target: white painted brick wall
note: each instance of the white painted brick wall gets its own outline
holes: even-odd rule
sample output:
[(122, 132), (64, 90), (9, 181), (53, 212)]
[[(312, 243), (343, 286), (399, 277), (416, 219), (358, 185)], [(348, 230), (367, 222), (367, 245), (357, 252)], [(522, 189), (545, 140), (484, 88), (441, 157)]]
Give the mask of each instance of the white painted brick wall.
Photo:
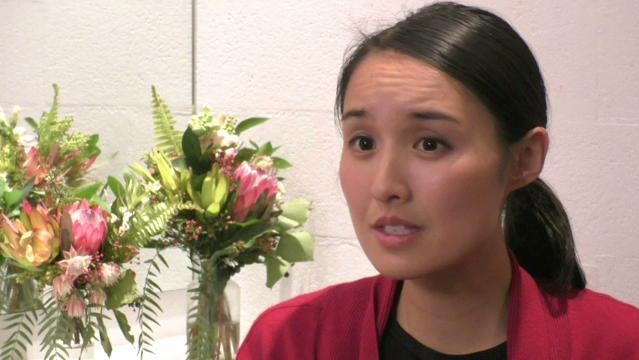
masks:
[[(309, 227), (317, 235), (316, 262), (296, 265), (292, 276), (272, 290), (265, 288), (265, 269), (257, 266), (244, 269), (235, 279), (242, 287), (242, 337), (264, 308), (291, 296), (374, 273), (355, 238), (337, 180), (340, 139), (332, 118), (335, 82), (345, 49), (358, 38), (358, 30), (376, 29), (425, 3), (421, 1), (348, 0), (202, 1), (198, 1), (197, 69), (198, 105), (210, 104), (214, 109), (243, 116), (264, 115), (273, 118), (267, 125), (246, 134), (257, 140), (272, 139), (295, 167), (286, 172), (288, 196), (310, 198), (315, 205)], [(490, 8), (511, 21), (535, 51), (546, 78), (551, 107), (551, 149), (543, 177), (556, 189), (572, 220), (579, 253), (592, 287), (639, 306), (639, 249), (637, 217), (639, 213), (639, 103), (636, 99), (639, 92), (639, 30), (635, 20), (639, 14), (639, 2), (633, 0), (599, 1), (537, 1), (477, 0), (466, 2)], [(7, 109), (19, 103), (28, 115), (36, 115), (50, 103), (53, 81), (62, 85), (63, 112), (76, 114), (77, 128), (100, 133), (105, 157), (98, 175), (121, 172), (125, 164), (135, 160), (152, 144), (149, 85), (156, 84), (184, 125), (190, 106), (190, 28), (190, 1), (110, 1), (0, 0), (0, 104)], [(183, 287), (189, 275), (180, 269), (185, 260), (177, 255), (164, 285), (170, 290)], [(171, 321), (180, 322), (176, 308)], [(112, 161), (107, 156), (117, 151), (119, 155)]]

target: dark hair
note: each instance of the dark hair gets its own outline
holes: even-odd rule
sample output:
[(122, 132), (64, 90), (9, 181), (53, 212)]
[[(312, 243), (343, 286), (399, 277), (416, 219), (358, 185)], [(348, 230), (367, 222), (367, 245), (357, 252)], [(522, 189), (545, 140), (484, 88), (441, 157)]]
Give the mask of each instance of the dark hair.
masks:
[[(366, 37), (357, 45), (346, 59), (339, 78), (335, 110), (337, 118), (342, 115), (346, 90), (353, 72), (365, 57), (373, 51), (390, 50), (405, 54), (420, 60), (453, 77), (477, 96), (496, 118), (499, 134), (505, 144), (512, 144), (523, 138), (532, 128), (547, 126), (547, 106), (545, 86), (538, 64), (526, 43), (506, 21), (491, 12), (479, 8), (444, 2), (423, 7), (392, 26)], [(506, 203), (504, 226), (506, 242), (519, 262), (548, 293), (565, 293), (585, 288), (586, 279), (578, 262), (568, 218), (561, 204), (550, 188), (542, 180), (538, 179), (532, 183), (510, 193)]]

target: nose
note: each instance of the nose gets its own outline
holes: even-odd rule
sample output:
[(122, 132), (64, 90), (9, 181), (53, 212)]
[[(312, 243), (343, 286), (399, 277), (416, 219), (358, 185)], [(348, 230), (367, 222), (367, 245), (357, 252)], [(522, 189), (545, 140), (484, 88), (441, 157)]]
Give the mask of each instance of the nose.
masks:
[(371, 193), (374, 199), (386, 204), (399, 203), (403, 203), (410, 200), (411, 194), (408, 175), (406, 171), (407, 164), (394, 154), (390, 152), (379, 156), (371, 189)]

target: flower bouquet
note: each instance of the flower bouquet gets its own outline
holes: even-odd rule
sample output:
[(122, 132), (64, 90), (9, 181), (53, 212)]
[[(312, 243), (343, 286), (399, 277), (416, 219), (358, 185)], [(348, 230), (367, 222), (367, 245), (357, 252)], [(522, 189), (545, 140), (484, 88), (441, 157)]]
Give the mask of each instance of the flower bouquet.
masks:
[(233, 359), (237, 344), (237, 320), (230, 319), (229, 306), (224, 294), (230, 278), (246, 264), (265, 263), (267, 271), (266, 285), (271, 287), (288, 272), (293, 262), (310, 261), (313, 255), (313, 236), (299, 228), (306, 222), (311, 204), (303, 199), (284, 202), (282, 184), (277, 171), (291, 166), (286, 160), (272, 155), (278, 149), (268, 142), (260, 146), (253, 142), (246, 146), (238, 138), (243, 132), (264, 122), (266, 118), (252, 118), (239, 122), (233, 116), (215, 115), (207, 108), (192, 117), (186, 129), (180, 132), (175, 130), (175, 121), (165, 103), (153, 87), (153, 99), (156, 148), (145, 155), (145, 165), (134, 164), (130, 166), (137, 179), (136, 185), (145, 188), (150, 199), (147, 204), (157, 212), (155, 218), (157, 227), (166, 229), (146, 244), (156, 248), (179, 247), (187, 252), (193, 264), (192, 269), (197, 280), (190, 292), (192, 301), (188, 313), (187, 355), (189, 359)]
[(126, 338), (133, 342), (126, 316), (117, 309), (138, 299), (134, 273), (122, 266), (137, 254), (137, 247), (122, 236), (120, 229), (126, 222), (102, 208), (108, 207), (103, 198), (104, 184), (88, 181), (87, 175), (99, 153), (98, 136), (70, 132), (74, 118), (58, 116), (58, 87), (54, 85), (55, 96), (51, 110), (44, 113), (39, 121), (29, 118), (24, 119), (33, 129), (32, 135), (18, 126), (19, 112), (15, 111), (8, 120), (0, 111), (0, 263), (4, 269), (0, 273), (0, 283), (4, 291), (0, 296), (0, 307), (7, 316), (9, 337), (0, 347), (0, 359), (21, 359), (37, 334), (42, 337), (40, 348), (46, 359), (69, 358), (68, 348), (79, 347), (83, 350), (98, 337), (106, 353), (110, 354), (111, 347), (105, 324), (107, 310), (111, 310)]

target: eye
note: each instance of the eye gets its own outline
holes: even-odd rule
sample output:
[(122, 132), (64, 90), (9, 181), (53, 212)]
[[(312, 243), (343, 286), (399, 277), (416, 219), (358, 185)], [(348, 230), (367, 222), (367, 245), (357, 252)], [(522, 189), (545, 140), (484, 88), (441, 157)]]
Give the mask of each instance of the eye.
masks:
[(442, 146), (447, 147), (447, 144), (440, 140), (435, 138), (423, 138), (419, 140), (418, 147), (419, 150), (427, 152), (434, 152), (441, 149), (439, 148)]
[(355, 146), (356, 150), (361, 151), (369, 151), (373, 149), (375, 144), (373, 139), (369, 137), (365, 136), (357, 136), (349, 140), (349, 145), (354, 146)]

